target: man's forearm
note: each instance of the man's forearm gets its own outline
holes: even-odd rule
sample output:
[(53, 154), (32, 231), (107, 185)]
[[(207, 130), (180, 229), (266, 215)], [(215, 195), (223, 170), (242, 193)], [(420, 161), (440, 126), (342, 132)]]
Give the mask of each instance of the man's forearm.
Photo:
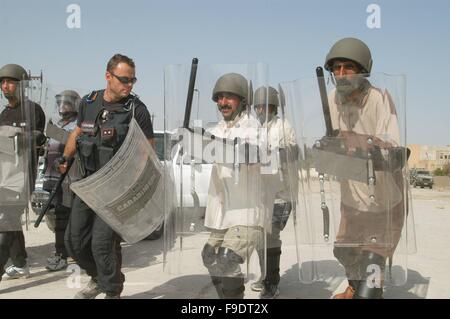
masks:
[(66, 145), (64, 149), (63, 156), (67, 157), (65, 158), (70, 158), (74, 156), (76, 152), (76, 139), (81, 133), (81, 129), (78, 127), (76, 127), (69, 135), (68, 139), (67, 140)]

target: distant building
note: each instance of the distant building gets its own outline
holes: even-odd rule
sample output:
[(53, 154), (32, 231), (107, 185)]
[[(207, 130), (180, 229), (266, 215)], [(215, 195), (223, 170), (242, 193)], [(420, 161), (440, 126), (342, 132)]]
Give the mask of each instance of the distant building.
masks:
[(411, 150), (411, 154), (408, 161), (409, 168), (423, 168), (430, 171), (434, 171), (438, 168), (443, 168), (445, 164), (450, 164), (450, 145), (446, 146), (435, 146), (427, 145), (411, 144), (407, 146)]

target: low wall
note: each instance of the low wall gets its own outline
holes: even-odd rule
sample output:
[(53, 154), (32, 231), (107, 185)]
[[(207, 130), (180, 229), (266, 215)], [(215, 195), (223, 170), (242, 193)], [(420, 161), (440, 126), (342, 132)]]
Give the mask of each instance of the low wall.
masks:
[(434, 186), (438, 188), (450, 188), (450, 177), (448, 176), (435, 176), (433, 177), (434, 181)]

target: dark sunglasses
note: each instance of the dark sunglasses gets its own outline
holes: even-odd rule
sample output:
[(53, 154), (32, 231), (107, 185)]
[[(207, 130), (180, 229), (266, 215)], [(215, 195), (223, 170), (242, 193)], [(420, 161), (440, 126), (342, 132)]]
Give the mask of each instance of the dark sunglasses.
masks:
[(118, 76), (111, 72), (109, 73), (116, 78), (123, 84), (130, 84), (128, 83), (135, 84), (137, 82), (137, 78), (136, 77), (130, 78), (126, 77)]

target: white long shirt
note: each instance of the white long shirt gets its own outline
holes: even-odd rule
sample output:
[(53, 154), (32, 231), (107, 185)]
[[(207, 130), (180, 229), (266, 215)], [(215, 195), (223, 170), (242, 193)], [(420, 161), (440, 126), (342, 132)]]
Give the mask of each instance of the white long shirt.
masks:
[[(218, 229), (226, 229), (236, 225), (253, 226), (260, 226), (270, 230), (271, 226), (271, 214), (273, 203), (265, 195), (264, 187), (260, 172), (261, 164), (240, 164), (238, 184), (235, 183), (235, 171), (232, 163), (227, 164), (214, 164), (211, 175), (207, 203), (205, 219), (205, 226), (209, 228)], [(238, 136), (242, 142), (246, 142), (257, 145), (259, 139), (258, 130), (262, 127), (256, 118), (248, 114), (242, 114), (232, 121), (221, 121), (213, 128), (208, 132), (220, 138), (233, 139)]]

